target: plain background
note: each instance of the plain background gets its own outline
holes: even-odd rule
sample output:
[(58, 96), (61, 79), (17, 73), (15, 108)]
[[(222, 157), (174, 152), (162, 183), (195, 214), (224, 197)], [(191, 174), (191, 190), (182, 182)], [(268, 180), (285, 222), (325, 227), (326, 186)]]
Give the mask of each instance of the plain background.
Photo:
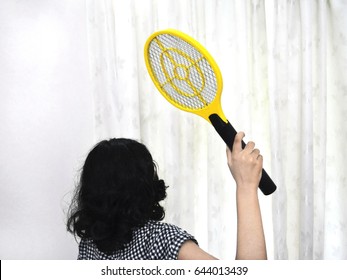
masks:
[(72, 235), (65, 231), (65, 212), (78, 172), (86, 153), (93, 143), (93, 107), (90, 86), (88, 59), (85, 0), (52, 0), (48, 1), (34, 0), (0, 0), (0, 121), (0, 259), (77, 259), (77, 244)]

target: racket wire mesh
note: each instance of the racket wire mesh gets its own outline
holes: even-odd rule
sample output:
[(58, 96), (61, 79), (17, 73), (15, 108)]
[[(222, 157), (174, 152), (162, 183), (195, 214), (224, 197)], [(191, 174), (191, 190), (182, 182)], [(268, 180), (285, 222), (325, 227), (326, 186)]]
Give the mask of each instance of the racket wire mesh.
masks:
[(150, 43), (148, 48), (149, 62), (151, 68), (154, 76), (157, 80), (162, 90), (172, 102), (185, 108), (192, 110), (197, 110), (205, 108), (214, 100), (217, 93), (217, 80), (214, 72), (210, 64), (196, 48), (181, 38), (168, 34), (161, 34), (154, 38)]

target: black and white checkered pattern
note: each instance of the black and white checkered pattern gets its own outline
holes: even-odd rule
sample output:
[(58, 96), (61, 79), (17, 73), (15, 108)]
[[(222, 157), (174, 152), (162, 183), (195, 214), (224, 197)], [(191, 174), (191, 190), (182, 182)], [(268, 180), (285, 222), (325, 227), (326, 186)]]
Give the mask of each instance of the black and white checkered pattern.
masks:
[(99, 260), (173, 260), (177, 259), (179, 249), (184, 242), (188, 240), (191, 240), (198, 244), (194, 237), (182, 229), (174, 225), (155, 221), (150, 221), (144, 226), (134, 231), (132, 241), (130, 242), (121, 250), (116, 251), (109, 255), (99, 251), (95, 243), (90, 239), (82, 239), (79, 245), (79, 251), (78, 260), (84, 260), (90, 259)]

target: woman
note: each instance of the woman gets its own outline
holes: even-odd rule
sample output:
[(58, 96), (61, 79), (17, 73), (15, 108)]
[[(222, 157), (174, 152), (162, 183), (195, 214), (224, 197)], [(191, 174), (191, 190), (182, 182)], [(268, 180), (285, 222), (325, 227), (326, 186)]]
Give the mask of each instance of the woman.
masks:
[[(78, 259), (210, 259), (217, 259), (200, 248), (193, 236), (176, 226), (161, 222), (164, 217), (164, 208), (158, 203), (166, 197), (166, 184), (158, 178), (155, 165), (150, 153), (144, 145), (129, 139), (112, 139), (108, 141), (102, 141), (93, 148), (86, 159), (74, 199), (71, 205), (67, 226), (68, 231), (80, 237), (79, 252)], [(227, 147), (227, 160), (229, 168), (236, 182), (237, 218), (237, 246), (236, 259), (267, 259), (265, 242), (258, 198), (258, 185), (261, 177), (263, 158), (253, 142), (249, 142), (243, 150), (241, 144), (245, 133), (241, 132), (235, 136), (232, 152)]]

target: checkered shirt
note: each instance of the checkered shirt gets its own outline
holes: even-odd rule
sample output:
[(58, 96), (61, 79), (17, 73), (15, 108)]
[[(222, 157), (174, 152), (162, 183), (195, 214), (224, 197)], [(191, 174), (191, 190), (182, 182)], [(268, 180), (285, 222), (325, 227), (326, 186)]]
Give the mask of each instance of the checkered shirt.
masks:
[(93, 240), (84, 238), (83, 237), (79, 245), (79, 250), (78, 259), (81, 260), (92, 260), (90, 259), (99, 260), (173, 260), (177, 259), (179, 249), (185, 241), (190, 240), (198, 244), (194, 237), (182, 229), (174, 225), (155, 221), (150, 221), (146, 224), (133, 232), (133, 238), (123, 249), (115, 251), (111, 254), (104, 253), (99, 250)]

